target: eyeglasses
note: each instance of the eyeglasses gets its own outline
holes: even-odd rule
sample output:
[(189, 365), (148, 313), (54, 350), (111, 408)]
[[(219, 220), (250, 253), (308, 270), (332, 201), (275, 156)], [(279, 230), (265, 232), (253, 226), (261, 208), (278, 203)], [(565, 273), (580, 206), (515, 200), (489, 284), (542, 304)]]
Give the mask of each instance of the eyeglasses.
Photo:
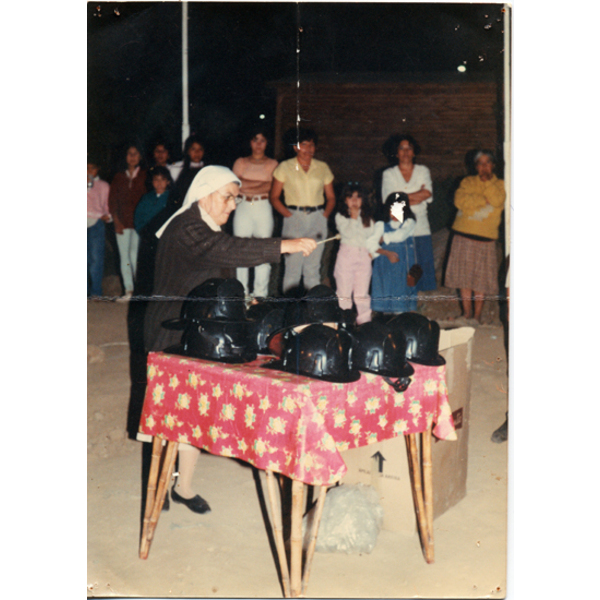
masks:
[(226, 195), (222, 194), (218, 191), (217, 190), (217, 194), (219, 194), (225, 201), (225, 203), (232, 201), (237, 205), (241, 204), (242, 200), (242, 198), (238, 196), (235, 196), (231, 194)]

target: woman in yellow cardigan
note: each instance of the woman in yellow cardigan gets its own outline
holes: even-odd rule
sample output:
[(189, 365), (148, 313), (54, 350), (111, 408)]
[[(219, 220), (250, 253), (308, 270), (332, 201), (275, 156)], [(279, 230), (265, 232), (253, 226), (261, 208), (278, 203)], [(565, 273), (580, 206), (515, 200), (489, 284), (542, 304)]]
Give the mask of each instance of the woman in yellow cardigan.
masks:
[(453, 235), (446, 273), (445, 283), (446, 287), (459, 288), (464, 316), (470, 325), (480, 324), (484, 298), (498, 293), (498, 270), (495, 243), (498, 237), (498, 232), (505, 200), (504, 182), (496, 177), (493, 171), (495, 163), (493, 155), (490, 151), (482, 150), (476, 154), (474, 159), (477, 175), (465, 177), (455, 195), (454, 203), (458, 210), (452, 229)]

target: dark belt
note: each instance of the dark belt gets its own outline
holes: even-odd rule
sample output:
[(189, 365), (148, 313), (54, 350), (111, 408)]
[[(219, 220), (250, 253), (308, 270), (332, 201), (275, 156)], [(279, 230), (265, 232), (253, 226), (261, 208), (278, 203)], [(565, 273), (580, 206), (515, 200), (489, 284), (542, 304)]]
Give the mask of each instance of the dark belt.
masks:
[(303, 212), (310, 213), (315, 212), (315, 211), (324, 209), (324, 205), (320, 205), (322, 206), (312, 207), (292, 206), (288, 206), (286, 207), (290, 210), (295, 210)]
[(247, 201), (252, 203), (256, 201), (268, 200), (269, 199), (269, 195), (268, 194), (248, 195), (242, 194), (238, 194), (240, 195), (237, 197), (241, 197), (243, 201)]

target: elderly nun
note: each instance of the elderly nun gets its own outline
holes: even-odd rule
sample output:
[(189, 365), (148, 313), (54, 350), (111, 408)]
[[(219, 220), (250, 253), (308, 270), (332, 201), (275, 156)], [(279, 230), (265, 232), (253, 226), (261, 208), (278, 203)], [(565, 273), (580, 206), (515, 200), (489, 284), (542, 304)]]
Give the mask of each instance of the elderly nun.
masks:
[[(154, 288), (144, 327), (145, 351), (161, 351), (170, 346), (180, 342), (181, 332), (166, 329), (160, 325), (166, 320), (179, 317), (182, 304), (189, 292), (209, 278), (220, 277), (235, 277), (236, 267), (251, 267), (278, 261), (281, 254), (301, 252), (306, 257), (316, 248), (316, 242), (309, 238), (290, 239), (272, 238), (261, 239), (233, 237), (220, 230), (235, 208), (241, 182), (230, 169), (220, 166), (207, 166), (198, 172), (189, 189), (182, 206), (156, 233), (159, 240), (156, 259)], [(200, 450), (192, 446), (179, 444), (179, 475), (171, 493), (172, 500), (185, 504), (192, 512), (203, 513), (210, 510), (208, 503), (193, 491), (192, 478)]]

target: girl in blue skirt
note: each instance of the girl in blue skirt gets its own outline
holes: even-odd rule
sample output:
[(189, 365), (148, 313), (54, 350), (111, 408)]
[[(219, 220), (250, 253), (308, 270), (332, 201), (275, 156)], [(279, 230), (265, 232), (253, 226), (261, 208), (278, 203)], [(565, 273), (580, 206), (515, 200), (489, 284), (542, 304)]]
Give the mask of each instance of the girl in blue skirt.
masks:
[(416, 223), (415, 215), (410, 208), (408, 197), (405, 193), (391, 193), (386, 199), (384, 206), (384, 220), (375, 223), (375, 237), (379, 242), (379, 247), (375, 252), (375, 258), (373, 264), (371, 303), (372, 310), (384, 313), (398, 313), (415, 311), (417, 306), (417, 294), (416, 287), (408, 285), (407, 280), (408, 271), (416, 261), (415, 244), (413, 236)]

